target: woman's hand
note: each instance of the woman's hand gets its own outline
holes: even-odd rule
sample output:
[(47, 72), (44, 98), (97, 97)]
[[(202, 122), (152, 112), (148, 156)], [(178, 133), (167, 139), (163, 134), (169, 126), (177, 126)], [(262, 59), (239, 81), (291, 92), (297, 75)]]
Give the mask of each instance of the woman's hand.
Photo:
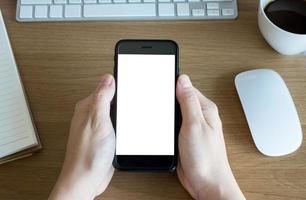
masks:
[(72, 121), (65, 160), (63, 166), (60, 176), (49, 198), (51, 200), (79, 200), (89, 200), (93, 199), (104, 191), (108, 185), (113, 175), (114, 171), (112, 164), (115, 151), (115, 136), (110, 117), (110, 103), (114, 95), (115, 89), (115, 82), (111, 74), (103, 76), (99, 85), (95, 92), (85, 99), (77, 103)]
[(177, 96), (181, 109), (183, 119), (179, 137), (179, 159), (180, 161), (177, 170), (178, 176), (182, 184), (194, 199), (204, 199), (209, 200), (218, 199), (223, 199), (236, 200), (245, 199), (234, 177), (229, 164), (226, 152), (221, 121), (218, 112), (217, 106), (211, 101), (201, 94), (197, 89), (193, 87), (191, 82), (188, 76), (184, 75), (179, 77), (177, 85)]

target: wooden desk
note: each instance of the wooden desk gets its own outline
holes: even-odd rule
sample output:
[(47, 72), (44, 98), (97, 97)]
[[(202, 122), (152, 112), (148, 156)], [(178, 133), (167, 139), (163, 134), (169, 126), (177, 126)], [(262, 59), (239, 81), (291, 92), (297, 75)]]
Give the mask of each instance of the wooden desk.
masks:
[[(0, 166), (0, 200), (25, 199), (38, 200), (47, 198), (59, 174), (64, 155), (71, 118), (75, 103), (80, 99), (88, 95), (95, 87), (100, 76), (105, 73), (112, 72), (113, 64), (114, 45), (120, 38), (158, 38), (173, 39), (177, 41), (181, 49), (180, 60), (181, 72), (189, 74), (197, 87), (206, 95), (218, 104), (224, 125), (224, 131), (230, 162), (235, 175), (247, 199), (276, 199), (280, 200), (291, 199), (305, 199), (306, 193), (306, 139), (297, 153), (288, 157), (276, 158), (269, 158), (262, 155), (257, 151), (252, 140), (233, 82), (235, 75), (242, 71), (257, 68), (271, 68), (276, 70), (283, 76), (286, 81), (295, 101), (304, 130), (306, 130), (306, 57), (300, 56), (281, 56), (269, 47), (260, 34), (257, 25), (257, 1), (251, 0), (239, 0), (240, 18), (234, 21), (142, 22), (38, 23), (16, 23), (15, 18), (15, 0), (1, 0), (0, 3), (20, 71), (39, 133), (43, 143), (43, 151), (31, 157)], [(116, 172), (109, 187), (100, 199), (134, 199), (191, 199), (177, 180), (176, 174), (160, 173), (130, 173)]]

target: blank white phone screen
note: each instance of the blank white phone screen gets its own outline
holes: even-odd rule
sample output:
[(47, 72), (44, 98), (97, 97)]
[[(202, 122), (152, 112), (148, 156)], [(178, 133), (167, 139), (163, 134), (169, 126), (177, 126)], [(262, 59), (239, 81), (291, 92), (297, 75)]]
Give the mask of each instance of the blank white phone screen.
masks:
[(117, 85), (117, 98), (116, 143), (116, 155), (174, 155), (175, 139), (175, 55), (158, 55), (136, 54), (118, 54)]

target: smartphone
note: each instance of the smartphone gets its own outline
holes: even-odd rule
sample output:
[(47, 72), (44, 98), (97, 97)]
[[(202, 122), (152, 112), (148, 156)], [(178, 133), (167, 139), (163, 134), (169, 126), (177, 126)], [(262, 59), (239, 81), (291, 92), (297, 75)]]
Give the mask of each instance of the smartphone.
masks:
[(112, 105), (111, 116), (116, 135), (116, 151), (113, 164), (118, 170), (161, 171), (172, 171), (176, 170), (178, 149), (178, 137), (181, 121), (181, 116), (180, 111), (176, 97), (176, 82), (179, 74), (178, 57), (178, 46), (174, 41), (166, 40), (121, 40), (116, 44), (115, 53), (115, 60), (114, 75), (116, 83), (116, 91)]

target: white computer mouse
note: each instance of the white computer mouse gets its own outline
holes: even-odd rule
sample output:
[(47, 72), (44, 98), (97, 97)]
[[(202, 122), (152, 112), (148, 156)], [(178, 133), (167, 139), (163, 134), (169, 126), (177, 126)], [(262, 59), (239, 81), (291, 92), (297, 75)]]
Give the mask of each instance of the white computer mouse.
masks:
[(275, 71), (268, 69), (259, 69), (239, 73), (235, 79), (235, 84), (252, 136), (256, 146), (261, 153), (268, 156), (283, 156), (294, 152), (301, 146), (302, 140), (302, 130), (299, 118), (293, 101), (289, 91), (282, 77)]

